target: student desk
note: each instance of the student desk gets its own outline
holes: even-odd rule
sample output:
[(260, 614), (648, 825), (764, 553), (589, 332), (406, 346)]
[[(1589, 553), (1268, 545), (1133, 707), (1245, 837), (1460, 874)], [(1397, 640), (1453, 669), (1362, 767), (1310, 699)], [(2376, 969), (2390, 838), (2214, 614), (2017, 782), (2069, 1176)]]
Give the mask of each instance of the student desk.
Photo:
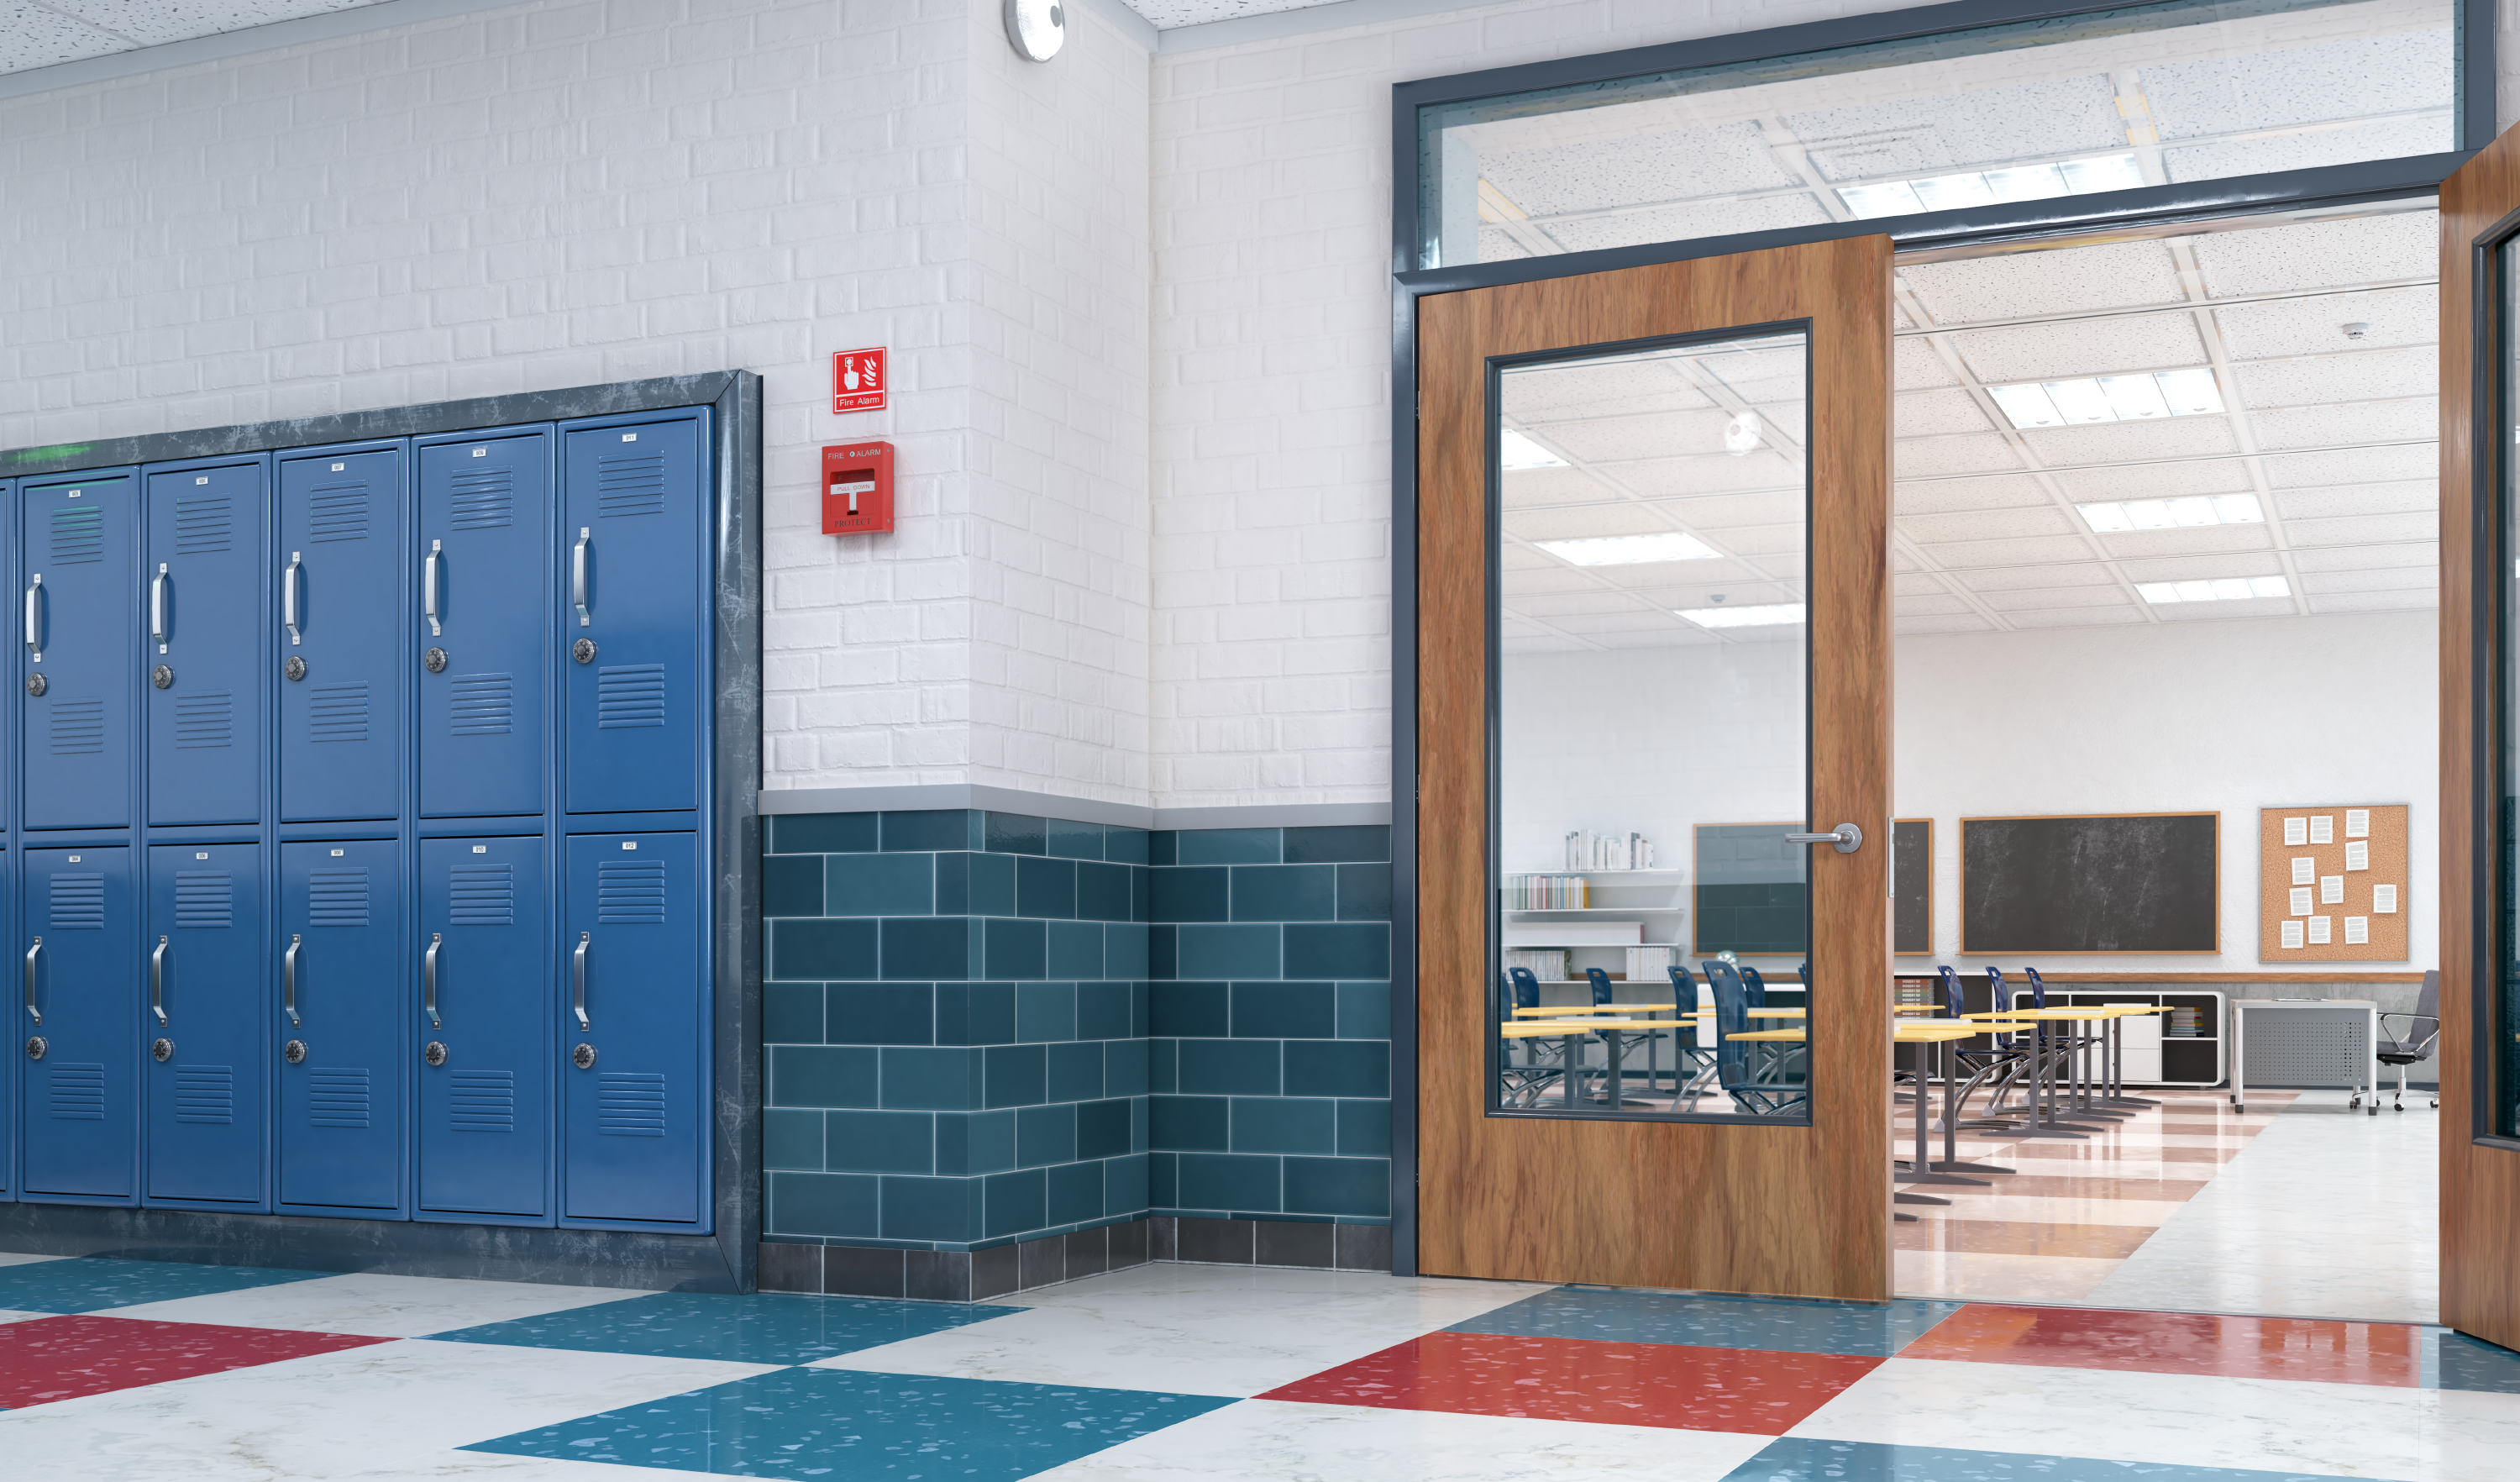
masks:
[(1581, 1053), (1583, 1039), (1600, 1032), (1608, 1049), (1603, 1103), (1614, 1109), (1627, 1103), (1623, 1094), (1624, 1034), (1628, 1031), (1669, 1031), (1676, 1021), (1585, 1016), (1549, 1021), (1537, 1020), (1498, 1025), (1498, 1034), (1507, 1040), (1561, 1038), (1565, 1041), (1562, 1074), (1563, 1103), (1572, 1110), (1580, 1100), (1576, 1082), (1582, 1071)]
[[(1945, 1156), (1939, 1169), (1927, 1159), (1927, 1130), (1929, 1100), (1922, 1074), (1918, 1086), (1914, 1157), (1911, 1167), (1911, 1182), (1983, 1184), (1988, 1181), (1961, 1177), (1948, 1171), (1961, 1164), (1957, 1154), (1958, 1084), (1956, 1048), (1958, 1043), (1984, 1034), (2012, 1032), (2036, 1028), (2034, 1023), (2008, 1019), (1987, 1020), (1918, 1020), (1894, 1024), (1894, 1043), (1939, 1046), (1944, 1085)], [(1965, 1165), (1993, 1172), (2011, 1172), (1994, 1165)]]

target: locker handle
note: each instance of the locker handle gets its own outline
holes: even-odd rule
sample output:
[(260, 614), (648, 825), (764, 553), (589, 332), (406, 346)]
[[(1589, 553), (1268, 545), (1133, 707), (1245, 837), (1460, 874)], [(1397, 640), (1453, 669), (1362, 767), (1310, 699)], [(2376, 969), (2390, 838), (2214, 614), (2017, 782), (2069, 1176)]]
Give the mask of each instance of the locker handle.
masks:
[(301, 553), (293, 552), (283, 574), (282, 592), (283, 606), (283, 620), (292, 646), (303, 643), (300, 618), (302, 572)]
[(43, 615), (42, 575), (36, 572), (31, 577), (24, 598), (24, 641), (35, 663), (42, 659)]
[(293, 933), (290, 944), (284, 953), (283, 966), (284, 1006), (293, 1029), (302, 1022), (296, 1005), (298, 957), (302, 938)]
[(170, 583), (169, 565), (161, 562), (150, 585), (150, 630), (152, 640), (159, 645), (159, 651), (163, 653), (169, 641), (166, 599)]
[(43, 1018), (36, 1001), (36, 987), (39, 960), (44, 939), (36, 935), (24, 957), (23, 997), (24, 1010), (36, 1027), (42, 1026)]
[(424, 960), (424, 1004), (432, 1028), (442, 1027), (437, 1005), (438, 959), (442, 941), (442, 933), (432, 933), (430, 944), (426, 950)]
[(150, 982), (151, 1008), (159, 1025), (164, 1027), (169, 1021), (163, 1004), (163, 962), (169, 947), (169, 938), (161, 934), (150, 960)]
[(572, 602), (580, 627), (592, 626), (588, 598), (588, 563), (591, 541), (591, 527), (581, 527), (579, 538), (573, 547), (571, 559), (571, 582)]
[(587, 964), (591, 941), (591, 933), (581, 932), (580, 939), (573, 952), (571, 975), (573, 1010), (582, 1033), (592, 1027), (587, 1010)]
[(439, 607), (439, 584), (442, 541), (432, 539), (429, 552), (424, 560), (423, 586), (424, 615), (428, 618), (431, 637), (442, 636)]

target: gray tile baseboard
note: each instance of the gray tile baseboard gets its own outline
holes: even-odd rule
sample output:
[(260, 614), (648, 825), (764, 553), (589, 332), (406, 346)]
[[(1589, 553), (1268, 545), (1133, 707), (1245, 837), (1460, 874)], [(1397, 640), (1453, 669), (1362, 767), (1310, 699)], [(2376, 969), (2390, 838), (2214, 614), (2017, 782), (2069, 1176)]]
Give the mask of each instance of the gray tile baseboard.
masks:
[(1386, 1272), (1390, 1269), (1390, 1230), (1385, 1226), (1156, 1217), (973, 1251), (943, 1251), (773, 1242), (759, 1246), (759, 1289), (764, 1291), (974, 1303), (1152, 1263), (1206, 1264)]

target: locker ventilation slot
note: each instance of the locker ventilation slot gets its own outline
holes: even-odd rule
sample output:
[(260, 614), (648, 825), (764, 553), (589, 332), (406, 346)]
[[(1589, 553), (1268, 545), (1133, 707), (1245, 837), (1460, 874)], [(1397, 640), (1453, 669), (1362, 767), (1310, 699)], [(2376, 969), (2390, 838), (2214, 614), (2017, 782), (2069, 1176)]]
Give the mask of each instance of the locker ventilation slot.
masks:
[(665, 920), (665, 871), (662, 863), (606, 862), (599, 866), (597, 888), (597, 918), (600, 924), (664, 923)]
[(664, 458), (661, 454), (605, 457), (598, 460), (598, 492), (599, 514), (603, 518), (661, 514), (665, 505)]
[(226, 928), (233, 925), (233, 877), (228, 872), (199, 871), (179, 871), (175, 876), (176, 923), (179, 928)]
[(104, 550), (104, 509), (92, 506), (72, 506), (52, 511), (51, 559), (55, 564), (92, 563), (101, 561)]
[(513, 925), (513, 887), (511, 866), (495, 865), (451, 867), (449, 873), (449, 921), (459, 925)]
[(361, 483), (319, 485), (311, 489), (308, 502), (309, 539), (314, 542), (334, 542), (366, 538), (370, 521), (370, 495), (368, 485)]
[(55, 1120), (102, 1121), (106, 1119), (106, 1071), (102, 1063), (65, 1063), (51, 1069), (48, 1090), (48, 1113)]
[(604, 1136), (663, 1138), (664, 1134), (665, 1078), (660, 1074), (624, 1073), (602, 1073), (598, 1093), (598, 1132)]
[(233, 511), (231, 499), (225, 496), (178, 498), (175, 504), (176, 555), (191, 556), (222, 553), (231, 549), (233, 530)]
[(61, 699), (49, 711), (50, 751), (55, 756), (102, 755), (105, 743), (104, 702), (100, 699)]
[(309, 1125), (322, 1127), (368, 1128), (372, 1118), (371, 1075), (367, 1068), (317, 1068), (310, 1072), (308, 1114)]
[(234, 1121), (234, 1076), (231, 1067), (220, 1065), (180, 1065), (176, 1067), (175, 1119), (178, 1123), (228, 1125)]
[(363, 742), (369, 739), (369, 707), (368, 685), (364, 682), (316, 688), (309, 699), (309, 738), (312, 742)]
[(232, 743), (232, 692), (203, 692), (178, 696), (175, 703), (175, 745), (180, 749), (226, 748)]
[(657, 664), (604, 666), (598, 674), (597, 722), (599, 728), (656, 728), (664, 725), (666, 698), (664, 666)]
[(105, 923), (105, 897), (104, 878), (102, 873), (66, 873), (53, 876), (49, 883), (49, 927), (54, 930), (76, 929), (101, 929)]
[(511, 732), (513, 678), (504, 672), (455, 676), (450, 695), (450, 733), (455, 736), (501, 735)]
[(364, 927), (370, 924), (369, 871), (362, 869), (315, 870), (309, 872), (309, 924), (320, 927)]
[(512, 471), (502, 468), (453, 475), (449, 495), (449, 524), (453, 529), (466, 530), (507, 527), (512, 521)]
[(452, 1130), (460, 1132), (514, 1133), (515, 1073), (503, 1070), (453, 1071), (447, 1119)]

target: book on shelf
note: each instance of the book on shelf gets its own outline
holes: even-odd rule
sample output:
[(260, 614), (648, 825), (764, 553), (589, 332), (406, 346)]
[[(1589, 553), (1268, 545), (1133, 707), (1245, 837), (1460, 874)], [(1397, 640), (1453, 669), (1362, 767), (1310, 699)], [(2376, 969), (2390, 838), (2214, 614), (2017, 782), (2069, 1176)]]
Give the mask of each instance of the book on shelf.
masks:
[(1571, 910), (1590, 909), (1588, 880), (1580, 876), (1546, 874), (1507, 876), (1503, 888), (1506, 909), (1518, 910)]
[(1502, 953), (1502, 966), (1508, 971), (1518, 967), (1528, 969), (1541, 981), (1564, 981), (1571, 977), (1568, 952), (1564, 950), (1511, 949)]
[(1627, 980), (1666, 982), (1670, 976), (1668, 970), (1675, 963), (1675, 948), (1667, 946), (1648, 946), (1627, 948)]
[(2206, 1038), (2203, 1020), (2203, 1010), (2198, 1006), (2173, 1007), (2166, 1016), (2163, 1031), (2164, 1038)]
[(1564, 836), (1564, 866), (1572, 871), (1633, 871), (1653, 869), (1653, 845), (1642, 832), (1601, 833), (1584, 830), (1569, 830)]
[(1934, 1003), (1933, 990), (1935, 979), (1919, 977), (1900, 977), (1895, 980), (1894, 991), (1894, 1003), (1899, 1006), (1928, 1006)]

